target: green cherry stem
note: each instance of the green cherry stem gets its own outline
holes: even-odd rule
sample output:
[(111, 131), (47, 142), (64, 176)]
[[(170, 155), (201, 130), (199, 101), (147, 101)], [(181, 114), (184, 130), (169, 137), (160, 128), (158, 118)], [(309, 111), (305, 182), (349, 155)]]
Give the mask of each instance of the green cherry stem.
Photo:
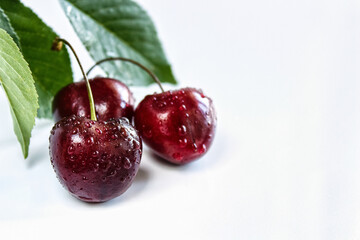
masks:
[(90, 106), (90, 110), (91, 120), (97, 121), (97, 120), (94, 101), (93, 97), (92, 92), (89, 81), (86, 74), (85, 73), (80, 61), (74, 49), (70, 43), (66, 40), (58, 37), (56, 37), (54, 41), (52, 46), (52, 50), (56, 51), (60, 51), (62, 47), (62, 43), (64, 43), (70, 48), (74, 55), (79, 65), (84, 78), (86, 82), (87, 90)]
[(162, 92), (164, 92), (164, 90), (160, 81), (155, 74), (146, 67), (138, 62), (134, 60), (122, 57), (110, 57), (101, 60), (97, 62), (87, 71), (86, 75), (90, 75), (88, 74), (98, 65), (104, 62), (110, 61), (114, 61), (119, 60), (132, 63), (132, 64), (136, 65), (148, 73), (151, 77), (159, 86)]

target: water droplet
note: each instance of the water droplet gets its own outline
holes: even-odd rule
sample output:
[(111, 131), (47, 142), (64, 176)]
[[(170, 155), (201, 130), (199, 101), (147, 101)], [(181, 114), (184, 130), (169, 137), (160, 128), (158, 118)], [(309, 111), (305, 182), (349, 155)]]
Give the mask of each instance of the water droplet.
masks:
[(81, 143), (78, 143), (77, 146), (79, 149), (81, 147)]
[(88, 180), (88, 178), (84, 176), (81, 178), (84, 180)]
[(178, 143), (179, 141), (179, 146), (182, 148), (186, 147), (187, 143), (187, 139), (185, 138), (183, 139), (179, 139)]
[(204, 153), (206, 150), (206, 145), (204, 144), (202, 144), (199, 150), (200, 153)]
[(125, 138), (129, 135), (128, 134), (125, 128), (121, 128), (120, 131), (121, 135)]
[(99, 153), (96, 149), (95, 151), (92, 152), (92, 155), (93, 157), (97, 157)]
[(181, 125), (178, 129), (178, 133), (181, 135), (185, 135), (187, 130), (185, 125)]
[(183, 156), (179, 153), (175, 153), (171, 156), (176, 160), (181, 161), (183, 158)]
[(94, 142), (94, 138), (91, 136), (90, 136), (86, 139), (86, 143), (89, 145), (93, 144)]
[(192, 146), (194, 152), (197, 152), (198, 148), (196, 143), (193, 143)]
[[(130, 123), (128, 118), (124, 117), (122, 118), (121, 118), (123, 122), (126, 122), (124, 123), (129, 124)], [(131, 105), (127, 104), (127, 108), (128, 107)]]
[(75, 151), (75, 147), (72, 145), (70, 145), (67, 150), (68, 154), (73, 154)]
[(86, 122), (84, 123), (85, 127), (90, 128), (91, 126), (92, 125), (88, 122)]
[(87, 164), (86, 163), (84, 160), (80, 163), (83, 165)]
[(185, 117), (188, 118), (189, 118), (189, 114), (187, 113), (185, 113)]
[(95, 163), (94, 170), (94, 172), (97, 172), (99, 169), (99, 163)]
[(102, 134), (102, 131), (98, 128), (95, 129), (95, 130), (98, 134)]
[(133, 147), (136, 149), (139, 149), (140, 147), (139, 143), (135, 140), (133, 140), (132, 143), (133, 143)]
[(123, 161), (123, 165), (125, 169), (130, 169), (132, 167), (132, 163), (130, 162), (129, 158), (125, 157)]
[(184, 104), (180, 106), (179, 109), (181, 111), (182, 111), (186, 110), (186, 106)]
[(75, 161), (76, 159), (76, 155), (70, 155), (69, 158), (70, 161)]
[(118, 138), (117, 134), (113, 134), (112, 136), (111, 134), (111, 138), (114, 140)]
[(72, 134), (77, 134), (79, 130), (80, 129), (76, 128), (72, 131)]
[(112, 170), (108, 176), (112, 176), (116, 175), (117, 171), (115, 169), (113, 172)]

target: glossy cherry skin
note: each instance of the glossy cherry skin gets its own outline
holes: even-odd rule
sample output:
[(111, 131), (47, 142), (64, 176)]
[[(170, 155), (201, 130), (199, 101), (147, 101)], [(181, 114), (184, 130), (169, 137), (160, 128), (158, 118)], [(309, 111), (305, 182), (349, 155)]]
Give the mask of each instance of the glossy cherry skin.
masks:
[[(131, 121), (134, 114), (134, 98), (128, 87), (123, 83), (115, 79), (98, 77), (89, 80), (92, 91), (97, 115), (97, 119), (106, 121), (111, 118), (117, 118), (126, 117)], [(56, 95), (53, 102), (53, 112), (54, 120), (58, 121), (64, 117), (74, 115), (90, 118), (90, 110), (87, 90), (85, 81), (73, 83), (60, 90)]]
[(72, 195), (81, 200), (88, 202), (103, 202), (119, 196), (128, 189), (137, 174), (142, 154), (142, 143), (138, 133), (126, 118), (114, 119), (107, 121), (93, 121), (84, 117), (73, 116), (64, 118), (56, 123), (51, 132), (50, 139), (49, 137), (51, 162), (60, 182)]
[(212, 100), (204, 95), (201, 90), (190, 88), (185, 88), (174, 91), (169, 91), (158, 94), (148, 95), (140, 102), (135, 111), (135, 125), (146, 144), (159, 156), (175, 164), (184, 164), (192, 161), (204, 155), (210, 147), (214, 137), (217, 122), (216, 115)]

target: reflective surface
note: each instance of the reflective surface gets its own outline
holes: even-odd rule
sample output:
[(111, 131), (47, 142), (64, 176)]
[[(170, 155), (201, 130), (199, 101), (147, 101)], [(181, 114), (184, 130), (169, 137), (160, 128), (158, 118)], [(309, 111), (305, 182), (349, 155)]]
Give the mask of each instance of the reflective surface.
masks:
[[(97, 77), (89, 81), (92, 90), (95, 106), (97, 116), (99, 120), (108, 120), (111, 118), (118, 118), (125, 117), (131, 120), (134, 113), (134, 98), (128, 87), (123, 83), (114, 79)], [(62, 118), (74, 114), (76, 115), (90, 118), (90, 110), (88, 96), (85, 81), (81, 81), (69, 85), (60, 90), (54, 98), (53, 107), (54, 117), (55, 121), (59, 121)]]
[(135, 125), (139, 131), (145, 143), (161, 157), (171, 162), (178, 164), (184, 164), (199, 158), (205, 154), (213, 141), (216, 127), (216, 116), (213, 104), (211, 99), (205, 96), (201, 90), (190, 88), (183, 88), (183, 89), (146, 96), (140, 103), (136, 109), (135, 114)]

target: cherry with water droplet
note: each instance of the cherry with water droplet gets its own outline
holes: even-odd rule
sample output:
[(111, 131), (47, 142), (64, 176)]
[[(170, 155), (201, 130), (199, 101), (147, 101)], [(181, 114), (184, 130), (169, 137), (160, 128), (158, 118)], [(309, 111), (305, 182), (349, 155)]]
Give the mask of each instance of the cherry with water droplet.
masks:
[[(120, 195), (129, 188), (134, 178), (134, 176), (124, 181), (120, 180), (127, 177), (129, 173), (137, 173), (142, 154), (142, 144), (139, 135), (132, 125), (124, 118), (105, 121), (96, 121), (89, 129), (86, 126), (90, 119), (73, 115), (73, 116), (63, 118), (53, 129), (54, 134), (50, 135), (50, 154), (52, 157), (54, 169), (62, 185), (74, 196), (84, 201), (91, 202), (104, 202)], [(73, 121), (80, 121), (79, 131), (75, 134), (72, 133), (73, 126)], [(126, 131), (128, 135), (125, 139), (124, 137), (112, 138), (114, 134), (121, 136), (121, 131)], [(103, 130), (100, 135), (96, 129)], [(97, 140), (102, 144), (94, 144)], [(95, 139), (89, 143), (88, 139)], [(121, 144), (122, 148), (115, 147)], [(77, 147), (80, 142), (80, 147)]]
[(119, 60), (127, 61), (135, 64), (145, 70), (160, 87), (162, 93), (149, 95), (140, 102), (135, 111), (134, 122), (144, 142), (158, 155), (166, 160), (176, 164), (185, 164), (201, 157), (207, 152), (213, 141), (217, 122), (213, 101), (200, 90), (192, 88), (185, 88), (174, 91), (164, 91), (159, 79), (148, 69), (139, 63), (129, 59), (119, 57), (117, 58), (109, 58), (101, 60), (100, 62)]
[(138, 170), (142, 154), (142, 141), (137, 131), (129, 122), (127, 118), (101, 120), (97, 120), (95, 112), (95, 106), (89, 82), (74, 51), (69, 43), (63, 39), (57, 38), (54, 43), (63, 42), (69, 46), (74, 53), (82, 71), (88, 93), (89, 115), (92, 117), (71, 115), (64, 117), (54, 125), (49, 139), (50, 145), (50, 152), (51, 162), (59, 180), (64, 187), (74, 196), (81, 200), (88, 202), (103, 202), (119, 196), (127, 190), (133, 181)]
[[(216, 127), (216, 114), (212, 100), (204, 95), (202, 91), (192, 88), (184, 88), (179, 90), (163, 92), (158, 94), (148, 95), (140, 102), (135, 111), (134, 123), (137, 128), (145, 143), (159, 156), (175, 164), (183, 164), (188, 163), (203, 156), (209, 148), (213, 140)], [(151, 131), (151, 136), (147, 133)]]
[(104, 59), (99, 62), (117, 60), (128, 61), (138, 66), (147, 72), (160, 87), (162, 93), (149, 95), (140, 102), (135, 111), (134, 122), (144, 142), (158, 155), (166, 160), (176, 164), (183, 164), (188, 163), (203, 156), (208, 150), (214, 138), (216, 126), (216, 114), (212, 100), (208, 97), (200, 90), (192, 88), (185, 88), (174, 91), (164, 91), (159, 80), (153, 72), (134, 60), (118, 57)]

